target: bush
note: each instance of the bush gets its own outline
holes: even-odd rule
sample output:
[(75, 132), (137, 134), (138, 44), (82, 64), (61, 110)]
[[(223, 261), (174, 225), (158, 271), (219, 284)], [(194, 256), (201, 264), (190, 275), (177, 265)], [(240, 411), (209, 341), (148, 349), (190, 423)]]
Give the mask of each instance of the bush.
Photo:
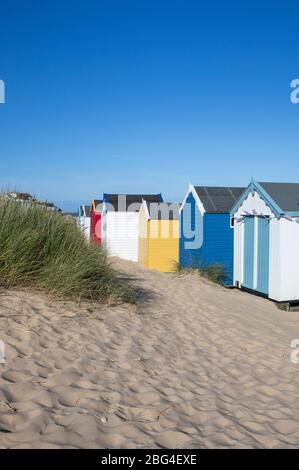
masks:
[(210, 281), (218, 284), (223, 285), (227, 279), (227, 274), (224, 266), (220, 264), (214, 263), (216, 264), (212, 264), (204, 266), (200, 266), (198, 269), (199, 274)]
[(196, 270), (196, 269), (193, 265), (188, 267), (182, 266), (179, 262), (175, 262), (175, 264), (174, 271), (178, 274), (190, 274), (195, 272)]
[(105, 251), (101, 247), (97, 247), (87, 244), (84, 237), (72, 221), (67, 220), (57, 213), (50, 212), (39, 206), (32, 204), (26, 206), (14, 201), (1, 197), (0, 202), (0, 285), (4, 287), (23, 287), (28, 286), (49, 291), (62, 296), (99, 301), (106, 301), (115, 300), (128, 301), (133, 298), (129, 287), (123, 285), (117, 274), (109, 265)]
[(180, 274), (183, 273), (192, 273), (197, 272), (203, 277), (214, 283), (218, 284), (223, 285), (228, 278), (226, 270), (224, 266), (220, 264), (214, 263), (216, 264), (202, 265), (196, 267), (194, 263), (189, 267), (184, 267), (177, 262), (176, 268), (176, 272)]

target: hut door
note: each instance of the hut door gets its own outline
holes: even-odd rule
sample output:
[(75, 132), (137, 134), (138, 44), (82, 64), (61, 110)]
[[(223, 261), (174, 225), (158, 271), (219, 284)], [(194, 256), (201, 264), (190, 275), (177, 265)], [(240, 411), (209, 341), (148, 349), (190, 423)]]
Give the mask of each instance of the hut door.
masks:
[(268, 218), (258, 217), (258, 242), (257, 249), (258, 253), (257, 260), (257, 291), (267, 295), (269, 292), (269, 238), (270, 232), (269, 228), (270, 226)]
[(254, 221), (254, 217), (245, 217), (244, 222), (244, 257), (243, 280), (243, 287), (250, 289), (254, 289), (254, 232), (255, 232), (254, 228), (255, 224)]

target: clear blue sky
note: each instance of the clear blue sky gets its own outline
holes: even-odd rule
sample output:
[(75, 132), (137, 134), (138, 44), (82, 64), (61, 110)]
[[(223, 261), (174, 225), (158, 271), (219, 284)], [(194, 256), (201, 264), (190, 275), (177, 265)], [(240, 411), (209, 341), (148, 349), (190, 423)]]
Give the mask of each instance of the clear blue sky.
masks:
[(71, 210), (80, 200), (87, 201), (103, 192), (163, 192), (165, 199), (182, 199), (188, 183), (212, 185), (246, 185), (252, 177), (259, 180), (299, 181), (299, 105), (290, 104), (290, 80), (299, 77), (298, 30), (299, 6), (297, 1), (223, 1), (205, 2), (189, 0), (0, 0), (0, 78), (6, 82), (6, 105), (0, 105), (0, 184), (20, 189), (54, 201)]

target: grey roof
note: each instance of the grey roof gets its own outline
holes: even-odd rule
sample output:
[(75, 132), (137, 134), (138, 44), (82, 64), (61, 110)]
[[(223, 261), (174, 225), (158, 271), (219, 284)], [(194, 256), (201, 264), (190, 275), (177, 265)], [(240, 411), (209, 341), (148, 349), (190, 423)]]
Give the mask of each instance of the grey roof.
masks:
[(90, 206), (84, 205), (80, 205), (79, 208), (79, 216), (84, 216), (84, 212), (86, 217), (90, 217)]
[(94, 204), (96, 213), (97, 212), (101, 212), (102, 210), (103, 200), (98, 199), (94, 199)]
[[(104, 201), (108, 203), (112, 206), (115, 211), (126, 211), (135, 212), (139, 211), (141, 205), (143, 200), (150, 202), (162, 202), (162, 194), (152, 195), (144, 194), (104, 194)], [(109, 211), (109, 205), (108, 208)]]
[(217, 187), (195, 186), (195, 190), (204, 207), (205, 211), (209, 213), (229, 213), (231, 209), (242, 193), (245, 188), (237, 187)]
[(261, 182), (260, 185), (269, 195), (273, 200), (283, 211), (290, 212), (299, 212), (299, 183), (279, 183)]
[(179, 214), (180, 204), (178, 203), (171, 203), (167, 202), (155, 203), (146, 201), (149, 214), (151, 219), (156, 220), (178, 220), (179, 218)]

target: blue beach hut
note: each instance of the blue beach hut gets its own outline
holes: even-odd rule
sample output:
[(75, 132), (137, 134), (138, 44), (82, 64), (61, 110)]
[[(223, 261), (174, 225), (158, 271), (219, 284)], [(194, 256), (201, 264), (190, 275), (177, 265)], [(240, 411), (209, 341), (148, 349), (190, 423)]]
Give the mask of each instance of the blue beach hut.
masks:
[(225, 282), (228, 286), (233, 284), (233, 229), (231, 225), (230, 211), (244, 190), (244, 188), (236, 187), (218, 187), (194, 186), (190, 184), (180, 210), (180, 232), (179, 255), (179, 263), (181, 267), (193, 267), (206, 266), (214, 264), (222, 265), (225, 270), (227, 278)]

